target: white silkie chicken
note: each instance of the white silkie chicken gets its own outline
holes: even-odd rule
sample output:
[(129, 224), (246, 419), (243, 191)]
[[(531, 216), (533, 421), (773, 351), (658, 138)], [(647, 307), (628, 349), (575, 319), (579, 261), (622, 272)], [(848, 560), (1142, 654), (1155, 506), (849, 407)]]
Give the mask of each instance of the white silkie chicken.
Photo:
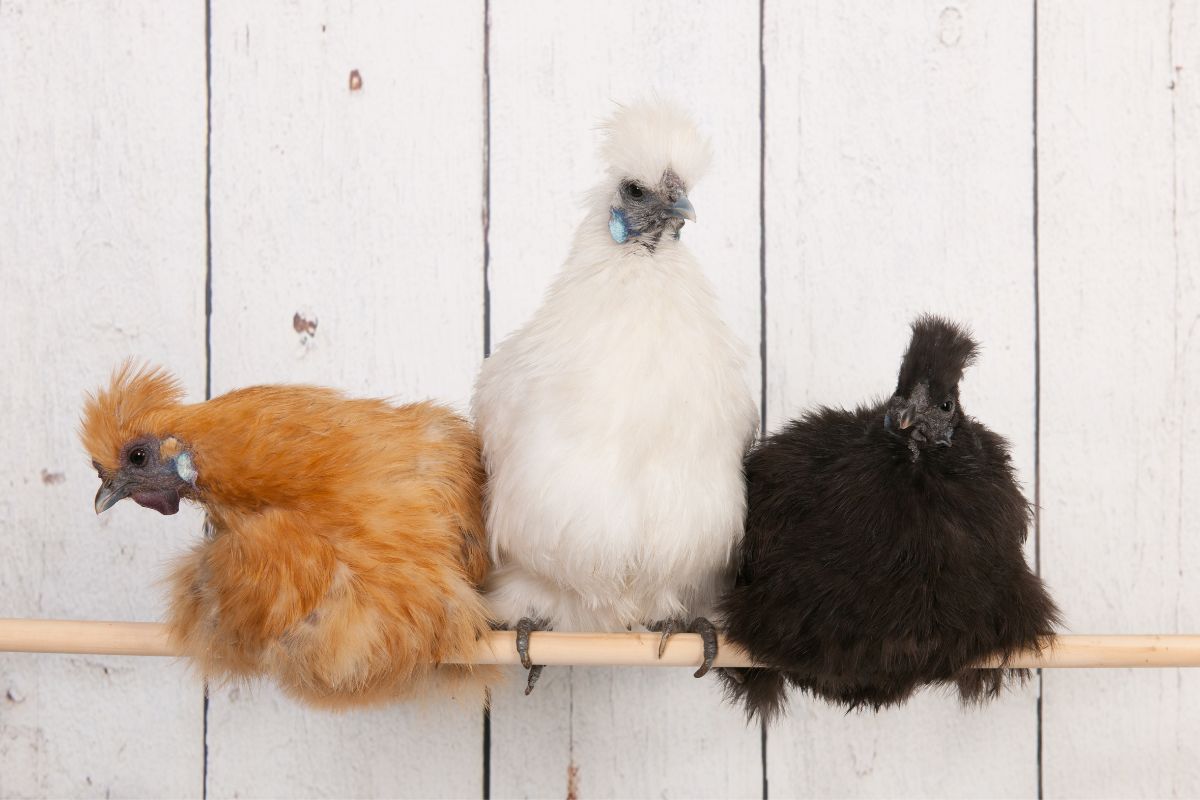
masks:
[(716, 654), (716, 635), (706, 616), (731, 580), (733, 551), (742, 534), (746, 500), (742, 461), (758, 429), (758, 411), (744, 378), (745, 348), (719, 316), (713, 289), (679, 235), (685, 220), (696, 220), (687, 193), (706, 168), (710, 150), (690, 118), (676, 108), (656, 102), (623, 107), (607, 122), (601, 155), (608, 173), (589, 197), (587, 216), (577, 231), (568, 260), (533, 318), (504, 342), (482, 368), (472, 401), (488, 473), (487, 520), (495, 568), (487, 592), (496, 620), (517, 630), (518, 649), (528, 670), (527, 695), (542, 669), (529, 661), (528, 642), (532, 630), (617, 631), (642, 626), (663, 633), (659, 653), (673, 631), (689, 630), (703, 635), (705, 660), (696, 676), (704, 675)]

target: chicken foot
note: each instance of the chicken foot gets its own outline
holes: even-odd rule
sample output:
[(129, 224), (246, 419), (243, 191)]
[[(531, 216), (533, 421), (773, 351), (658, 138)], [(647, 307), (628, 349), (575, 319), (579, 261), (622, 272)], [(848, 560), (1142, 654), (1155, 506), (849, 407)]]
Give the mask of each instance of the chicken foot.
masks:
[(542, 620), (535, 620), (528, 617), (524, 617), (518, 621), (516, 628), (516, 646), (522, 665), (528, 670), (527, 685), (524, 693), (527, 697), (533, 690), (545, 666), (533, 664), (529, 654), (529, 638), (531, 633), (536, 630), (545, 630), (546, 622)]
[(688, 625), (685, 620), (669, 618), (651, 623), (647, 626), (650, 631), (661, 633), (657, 657), (662, 658), (668, 641), (671, 635), (681, 632), (696, 633), (702, 637), (703, 645), (703, 663), (693, 675), (697, 678), (703, 677), (710, 669), (717, 655), (718, 647), (715, 627), (706, 617), (697, 617)]

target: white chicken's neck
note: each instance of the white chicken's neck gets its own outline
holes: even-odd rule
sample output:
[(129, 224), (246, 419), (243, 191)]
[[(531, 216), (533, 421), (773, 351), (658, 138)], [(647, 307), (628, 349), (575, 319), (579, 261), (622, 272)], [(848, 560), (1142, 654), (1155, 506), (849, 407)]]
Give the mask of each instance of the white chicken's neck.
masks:
[(657, 281), (665, 274), (677, 279), (692, 274), (702, 281), (698, 266), (689, 249), (673, 235), (665, 234), (650, 247), (637, 238), (623, 243), (614, 242), (610, 235), (604, 213), (593, 212), (580, 226), (576, 232), (570, 253), (559, 278), (575, 281), (590, 275), (612, 279), (635, 286), (645, 280)]

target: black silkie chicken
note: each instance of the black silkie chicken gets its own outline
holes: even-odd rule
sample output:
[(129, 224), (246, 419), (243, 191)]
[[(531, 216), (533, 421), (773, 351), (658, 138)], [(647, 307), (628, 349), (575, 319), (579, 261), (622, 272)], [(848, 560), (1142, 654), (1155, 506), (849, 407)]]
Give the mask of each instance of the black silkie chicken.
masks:
[(1029, 568), (1022, 552), (1031, 510), (1017, 486), (1006, 440), (965, 414), (959, 403), (959, 379), (976, 356), (976, 344), (962, 327), (930, 315), (915, 321), (892, 399), (852, 411), (819, 408), (792, 422), (747, 456), (748, 516), (737, 583), (721, 604), (728, 638), (747, 649), (755, 661), (774, 668), (722, 671), (729, 696), (743, 703), (749, 716), (769, 720), (783, 709), (788, 685), (849, 708), (897, 705), (925, 684), (955, 684), (964, 701), (980, 701), (996, 695), (1009, 678), (1025, 678), (1026, 670), (972, 669), (970, 665), (993, 654), (1004, 658), (1023, 648), (1037, 648), (1059, 617), (1040, 579)]

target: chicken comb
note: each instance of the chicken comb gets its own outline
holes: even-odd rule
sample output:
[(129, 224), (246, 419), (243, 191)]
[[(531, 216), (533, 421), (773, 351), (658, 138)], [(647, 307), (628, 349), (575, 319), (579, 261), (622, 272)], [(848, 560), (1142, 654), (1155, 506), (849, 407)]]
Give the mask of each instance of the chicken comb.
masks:
[(115, 468), (121, 449), (133, 438), (154, 431), (147, 430), (148, 416), (153, 411), (176, 404), (183, 398), (184, 392), (177, 379), (163, 369), (146, 364), (136, 364), (130, 359), (113, 371), (108, 388), (87, 395), (80, 428), (80, 437), (86, 449), (93, 460), (109, 468)]
[(900, 369), (896, 394), (907, 396), (919, 381), (928, 381), (930, 385), (942, 390), (949, 390), (958, 384), (962, 377), (964, 370), (974, 362), (978, 352), (978, 346), (967, 329), (961, 325), (931, 314), (923, 314), (912, 323), (912, 336)]

